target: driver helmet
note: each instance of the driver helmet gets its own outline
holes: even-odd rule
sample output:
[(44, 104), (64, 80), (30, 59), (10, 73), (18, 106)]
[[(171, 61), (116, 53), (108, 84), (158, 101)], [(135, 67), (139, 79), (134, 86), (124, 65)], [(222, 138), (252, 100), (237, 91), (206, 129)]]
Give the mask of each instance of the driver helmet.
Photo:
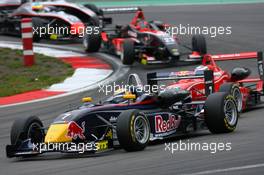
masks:
[(124, 88), (120, 88), (114, 91), (114, 95), (115, 97), (119, 97), (123, 98), (123, 94), (124, 95), (127, 93), (131, 93), (136, 95), (136, 99), (135, 100), (144, 93), (140, 90), (143, 90), (138, 88), (141, 88), (137, 86), (130, 86), (126, 89)]
[(141, 18), (137, 19), (137, 26), (142, 29), (143, 28), (148, 28), (148, 22)]
[(112, 96), (109, 98), (108, 99), (109, 102), (116, 103), (125, 103), (128, 101), (124, 99), (123, 96), (125, 93), (125, 89), (120, 88), (120, 89), (115, 90), (113, 96)]
[[(115, 89), (113, 96), (111, 96), (108, 100), (108, 102), (114, 103), (118, 104), (116, 103), (128, 103), (128, 100), (123, 98), (123, 97), (126, 93), (130, 93), (134, 94), (131, 87), (130, 89), (129, 87), (129, 91), (128, 89), (120, 88), (116, 90)], [(133, 101), (134, 103), (137, 99), (137, 95), (135, 94), (136, 95), (136, 99), (133, 99)]]
[(44, 10), (44, 8), (43, 4), (42, 4), (38, 2), (33, 2), (32, 5), (32, 10), (34, 11), (36, 11), (40, 12)]
[(201, 65), (197, 67), (196, 67), (194, 71), (195, 75), (203, 75), (205, 70), (209, 70), (208, 66)]

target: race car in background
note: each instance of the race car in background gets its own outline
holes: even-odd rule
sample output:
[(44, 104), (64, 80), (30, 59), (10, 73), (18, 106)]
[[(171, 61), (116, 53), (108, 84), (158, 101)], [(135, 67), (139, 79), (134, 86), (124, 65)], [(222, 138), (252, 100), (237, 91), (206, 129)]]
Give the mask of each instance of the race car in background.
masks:
[[(70, 39), (79, 38), (83, 37), (83, 35), (87, 26), (99, 26), (99, 21), (95, 12), (87, 7), (94, 7), (88, 4), (85, 6), (60, 1), (58, 2), (44, 2), (26, 3), (19, 5), (11, 6), (7, 4), (0, 5), (0, 33), (5, 34), (21, 36), (21, 19), (29, 17), (32, 18), (34, 28), (40, 30), (34, 32), (34, 40), (37, 41), (44, 38), (57, 39)], [(42, 33), (40, 29), (42, 28)], [(46, 28), (46, 31), (43, 29)]]
[[(115, 25), (113, 28), (108, 25), (103, 25), (101, 30), (101, 34), (92, 34), (86, 35), (83, 41), (86, 52), (97, 52), (101, 48), (106, 51), (112, 54), (118, 55), (120, 57), (123, 64), (130, 65), (136, 60), (144, 64), (167, 63), (174, 63), (179, 61), (200, 62), (202, 58), (198, 55), (203, 55), (207, 53), (206, 42), (205, 38), (201, 35), (193, 36), (192, 41), (192, 49), (191, 49), (194, 54), (190, 54), (188, 58), (180, 59), (180, 57), (184, 54), (179, 51), (179, 40), (176, 36), (172, 36), (167, 32), (167, 28), (171, 26), (160, 21), (148, 21), (146, 20), (142, 9), (137, 7), (129, 7), (125, 8), (105, 8), (101, 9), (100, 19), (104, 19), (105, 15), (113, 14), (132, 13), (136, 14), (128, 25)], [(104, 21), (111, 21), (108, 16)]]
[[(128, 88), (118, 91), (111, 97), (104, 101), (97, 104), (92, 104), (90, 96), (83, 99), (85, 103), (80, 108), (66, 112), (58, 116), (51, 124), (46, 132), (41, 121), (38, 117), (22, 117), (15, 121), (11, 130), (11, 145), (6, 145), (6, 151), (7, 157), (24, 157), (37, 155), (48, 152), (79, 153), (89, 152), (94, 153), (120, 147), (128, 151), (139, 151), (144, 149), (150, 141), (165, 139), (195, 132), (199, 130), (208, 129), (213, 133), (226, 133), (235, 131), (239, 114), (236, 107), (236, 102), (233, 96), (225, 92), (210, 93), (205, 101), (200, 100), (196, 101), (191, 98), (189, 91), (175, 88), (166, 89), (157, 93), (147, 93), (143, 91), (142, 82), (137, 74), (131, 74), (128, 78)], [(212, 71), (208, 70), (204, 77), (204, 81), (206, 89), (211, 89), (214, 84), (210, 83), (213, 76)], [(202, 78), (198, 75), (197, 78)]]
[[(190, 92), (192, 99), (196, 101), (202, 100), (206, 100), (207, 96), (206, 93), (219, 92), (228, 92), (235, 98), (237, 106), (238, 112), (241, 112), (257, 105), (264, 104), (260, 97), (264, 96), (264, 91), (263, 86), (264, 86), (263, 63), (263, 56), (262, 52), (249, 52), (245, 53), (230, 54), (212, 55), (207, 54), (203, 56), (202, 65), (198, 66), (195, 70), (191, 71), (187, 71), (155, 73), (149, 73), (148, 78), (149, 84), (154, 85), (161, 81), (175, 80), (166, 87), (172, 89), (186, 90)], [(251, 70), (245, 67), (237, 67), (232, 70), (231, 73), (220, 68), (216, 63), (216, 61), (239, 60), (243, 59), (256, 59), (257, 61), (256, 67), (258, 68), (259, 77), (249, 77)], [(206, 92), (206, 90), (203, 77), (206, 70), (210, 70), (213, 71), (212, 83), (214, 84), (213, 89), (210, 89), (211, 92)], [(199, 76), (202, 78), (197, 78)]]
[(0, 9), (2, 10), (6, 10), (6, 11), (10, 10), (11, 11), (18, 8), (23, 2), (22, 2), (19, 0), (12, 1), (8, 0), (2, 0), (0, 3)]
[(36, 3), (42, 6), (52, 8), (53, 12), (54, 11), (60, 12), (61, 11), (76, 17), (82, 21), (86, 26), (91, 26), (89, 25), (95, 26), (99, 26), (100, 24), (99, 17), (96, 15), (100, 15), (101, 13), (100, 9), (98, 8), (94, 5), (89, 3), (85, 4), (80, 4), (70, 3), (66, 1), (60, 0), (58, 1), (46, 1)]

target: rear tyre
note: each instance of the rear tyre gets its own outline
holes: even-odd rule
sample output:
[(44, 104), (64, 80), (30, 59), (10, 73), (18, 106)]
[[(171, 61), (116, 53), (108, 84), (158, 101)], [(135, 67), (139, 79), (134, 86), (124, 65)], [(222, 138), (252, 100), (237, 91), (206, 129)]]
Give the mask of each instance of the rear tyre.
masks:
[[(44, 27), (44, 24), (42, 19), (38, 18), (32, 18), (32, 25), (34, 29), (41, 29), (39, 28)], [(33, 42), (40, 42), (42, 38), (40, 36), (38, 33), (34, 34), (33, 32)]]
[(31, 117), (24, 118), (20, 118), (14, 122), (13, 126), (12, 126), (10, 138), (11, 138), (11, 144), (14, 145), (18, 146), (21, 142), (27, 139), (31, 139), (32, 143), (42, 143), (44, 140), (45, 135), (43, 129), (43, 125), (39, 118), (35, 116), (29, 116)]
[(203, 35), (194, 35), (192, 38), (192, 50), (193, 52), (197, 52), (201, 54), (202, 55), (207, 54), (207, 46), (205, 38)]
[(103, 15), (103, 14), (102, 10), (97, 7), (96, 5), (92, 4), (85, 4), (84, 6), (92, 11), (98, 15)]
[(149, 141), (150, 135), (150, 127), (148, 119), (142, 114), (140, 113), (136, 110), (129, 110), (124, 112), (118, 117), (117, 122), (117, 129), (116, 127), (117, 133), (117, 137), (121, 147), (125, 149), (125, 150), (129, 152), (134, 151), (140, 151), (144, 149), (147, 145)]
[[(2, 33), (2, 29), (4, 25), (1, 21), (0, 23), (0, 36)], [(1, 19), (0, 18), (0, 20), (1, 20)]]
[(233, 132), (235, 129), (237, 124), (239, 113), (238, 113), (235, 100), (233, 96), (227, 93), (223, 92), (219, 92), (209, 95), (205, 103), (205, 122), (210, 132), (215, 133), (224, 133)]
[(224, 83), (224, 84), (220, 86), (219, 92), (226, 92), (232, 95), (235, 99), (237, 107), (238, 112), (242, 112), (243, 108), (243, 97), (239, 87), (237, 84), (230, 82), (226, 83)]
[(92, 32), (91, 34), (85, 34), (84, 38), (83, 39), (83, 44), (85, 48), (85, 51), (89, 53), (90, 52), (98, 52), (101, 46), (101, 41), (102, 43), (101, 37), (101, 33), (96, 34)]
[(122, 48), (120, 57), (123, 64), (128, 65), (132, 65), (134, 61), (135, 57), (134, 46), (134, 42), (131, 40), (124, 40), (123, 44), (123, 48)]

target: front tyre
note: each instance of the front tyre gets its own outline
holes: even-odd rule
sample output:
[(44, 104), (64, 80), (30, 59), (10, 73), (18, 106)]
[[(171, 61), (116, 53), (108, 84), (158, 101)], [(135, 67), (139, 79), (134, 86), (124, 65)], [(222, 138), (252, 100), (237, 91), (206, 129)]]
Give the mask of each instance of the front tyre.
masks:
[(130, 152), (133, 151), (139, 151), (144, 149), (147, 145), (149, 141), (150, 135), (150, 127), (148, 119), (142, 114), (140, 113), (136, 110), (129, 110), (124, 112), (118, 117), (117, 122), (117, 129), (116, 127), (118, 140), (119, 142), (121, 147)]
[(128, 40), (124, 40), (123, 45), (121, 52), (121, 53), (120, 57), (123, 64), (128, 65), (132, 65), (134, 61), (135, 57), (134, 46), (134, 42), (132, 40), (126, 39)]
[(236, 103), (236, 102), (233, 96), (227, 93), (223, 92), (218, 92), (210, 95), (208, 97), (205, 103), (205, 122), (209, 130), (213, 133), (224, 133), (233, 132), (235, 129), (237, 125), (239, 114), (237, 110)]
[(31, 117), (24, 118), (20, 118), (15, 121), (12, 127), (11, 132), (10, 138), (11, 140), (11, 145), (15, 145), (17, 146), (23, 141), (27, 139), (31, 139), (31, 142), (36, 144), (37, 143), (42, 143), (44, 140), (45, 135), (43, 129), (43, 125), (39, 118), (35, 116), (29, 116)]
[(85, 34), (84, 38), (83, 39), (83, 45), (85, 49), (85, 51), (89, 53), (92, 52), (98, 52), (101, 46), (102, 39), (101, 38), (101, 33), (95, 33), (93, 32), (89, 34)]
[(197, 52), (202, 55), (203, 55), (207, 54), (207, 46), (205, 37), (202, 35), (194, 35), (192, 38), (192, 50), (193, 52)]
[(235, 99), (237, 107), (238, 112), (242, 112), (243, 108), (243, 96), (238, 85), (234, 83), (230, 82), (226, 83), (225, 83), (220, 86), (219, 92), (226, 92), (232, 95)]

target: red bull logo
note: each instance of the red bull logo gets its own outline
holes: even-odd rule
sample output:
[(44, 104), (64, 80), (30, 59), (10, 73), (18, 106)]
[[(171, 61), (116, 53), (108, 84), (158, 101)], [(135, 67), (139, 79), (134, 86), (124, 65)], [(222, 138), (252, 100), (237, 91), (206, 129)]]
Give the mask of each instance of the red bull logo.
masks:
[(168, 119), (169, 120), (164, 120), (161, 115), (157, 115), (156, 117), (155, 115), (155, 127), (156, 133), (162, 133), (171, 131), (178, 128), (179, 124), (180, 124), (181, 118), (179, 117), (178, 116), (176, 120), (176, 117), (174, 115), (170, 115)]
[(71, 121), (68, 125), (68, 129), (67, 136), (75, 140), (78, 138), (82, 139), (83, 141), (85, 138), (85, 134), (84, 136), (85, 128), (85, 122), (82, 122), (82, 127), (79, 126), (75, 121)]

